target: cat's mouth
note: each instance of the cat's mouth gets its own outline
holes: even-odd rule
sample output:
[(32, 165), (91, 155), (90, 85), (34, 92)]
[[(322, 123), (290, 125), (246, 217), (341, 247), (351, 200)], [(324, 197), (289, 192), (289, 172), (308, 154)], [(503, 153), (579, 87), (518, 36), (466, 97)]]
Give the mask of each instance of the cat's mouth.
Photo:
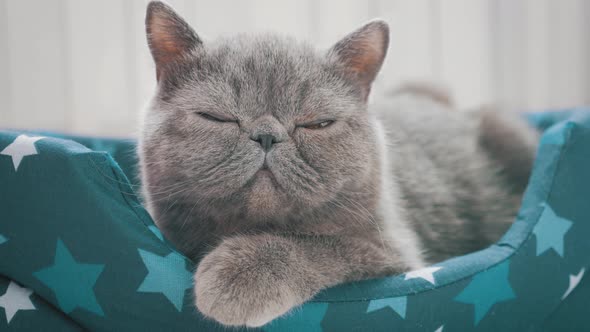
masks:
[(261, 168), (256, 174), (256, 176), (266, 176), (273, 177), (274, 179), (274, 175), (270, 169), (266, 168)]
[(255, 175), (256, 176), (266, 176), (276, 180), (274, 175), (272, 171), (265, 165), (258, 170)]
[(273, 186), (277, 188), (281, 188), (281, 187), (276, 178), (273, 172), (265, 161), (262, 166), (255, 174), (253, 178), (256, 181), (266, 181), (270, 180)]

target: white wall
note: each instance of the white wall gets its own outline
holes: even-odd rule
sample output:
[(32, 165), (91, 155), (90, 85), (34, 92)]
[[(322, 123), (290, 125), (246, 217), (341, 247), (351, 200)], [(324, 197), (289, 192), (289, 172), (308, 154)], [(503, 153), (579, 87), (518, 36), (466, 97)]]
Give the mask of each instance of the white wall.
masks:
[[(377, 84), (377, 91), (408, 79), (433, 79), (448, 84), (453, 90), (460, 105), (466, 107), (497, 100), (518, 109), (536, 109), (590, 104), (590, 0), (314, 0), (170, 0), (171, 4), (189, 21), (204, 39), (240, 32), (275, 31), (310, 40), (321, 47), (328, 47), (340, 37), (372, 17), (382, 17), (390, 23), (392, 32), (389, 56)], [(148, 99), (155, 85), (154, 71), (145, 40), (143, 23), (146, 0), (108, 0), (0, 0), (0, 127), (39, 128), (84, 134), (131, 135), (135, 132), (139, 111)]]

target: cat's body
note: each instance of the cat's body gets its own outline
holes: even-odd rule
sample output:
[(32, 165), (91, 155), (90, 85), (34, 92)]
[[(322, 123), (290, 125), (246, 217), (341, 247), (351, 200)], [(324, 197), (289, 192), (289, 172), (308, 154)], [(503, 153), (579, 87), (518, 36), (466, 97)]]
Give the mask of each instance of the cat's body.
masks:
[[(389, 170), (402, 202), (398, 206), (420, 239), (426, 261), (432, 263), (481, 249), (498, 240), (511, 224), (516, 214), (532, 162), (536, 145), (536, 135), (517, 115), (498, 110), (478, 110), (470, 112), (460, 112), (428, 95), (410, 91), (378, 101), (372, 108), (387, 132)], [(507, 155), (507, 151), (501, 152), (487, 146), (488, 140), (503, 141), (515, 153), (520, 153), (522, 159), (499, 160), (496, 156)], [(508, 137), (499, 137), (499, 133), (491, 133), (483, 124), (496, 121), (495, 125), (505, 127), (509, 132)]]
[(146, 115), (139, 149), (145, 197), (151, 214), (168, 239), (199, 264), (195, 277), (196, 305), (202, 313), (226, 325), (261, 326), (315, 295), (319, 290), (345, 281), (384, 276), (422, 267), (429, 263), (482, 248), (501, 237), (515, 214), (532, 159), (535, 144), (534, 133), (516, 118), (507, 120), (495, 113), (462, 114), (422, 91), (408, 91), (380, 100), (367, 111), (368, 93), (387, 51), (388, 25), (376, 20), (347, 36), (326, 53), (319, 53), (310, 47), (285, 38), (244, 36), (205, 45), (188, 25), (168, 7), (156, 1), (149, 6), (146, 21), (150, 46), (156, 63), (158, 90)]

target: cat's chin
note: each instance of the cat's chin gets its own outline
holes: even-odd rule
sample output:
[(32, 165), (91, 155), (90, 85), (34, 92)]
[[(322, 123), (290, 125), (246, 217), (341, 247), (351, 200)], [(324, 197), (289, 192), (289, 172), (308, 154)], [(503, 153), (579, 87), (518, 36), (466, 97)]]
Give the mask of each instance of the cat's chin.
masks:
[(287, 202), (285, 194), (280, 187), (273, 175), (272, 172), (266, 169), (262, 169), (256, 173), (253, 179), (246, 198), (247, 210), (249, 218), (264, 219), (262, 220), (272, 219), (286, 215), (291, 207)]

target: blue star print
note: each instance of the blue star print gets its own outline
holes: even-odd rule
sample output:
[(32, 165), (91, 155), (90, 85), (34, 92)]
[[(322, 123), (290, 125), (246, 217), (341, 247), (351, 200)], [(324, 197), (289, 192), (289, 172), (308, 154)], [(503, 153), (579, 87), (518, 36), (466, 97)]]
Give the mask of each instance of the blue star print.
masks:
[(536, 253), (538, 257), (546, 251), (552, 248), (561, 256), (563, 257), (564, 245), (564, 236), (571, 227), (573, 223), (566, 219), (557, 216), (549, 205), (545, 204), (545, 207), (541, 216), (536, 226), (534, 227), (533, 232), (536, 235), (537, 243)]
[(382, 308), (389, 307), (399, 314), (404, 319), (406, 315), (407, 301), (407, 297), (403, 297), (387, 298), (381, 299), (371, 300), (367, 309), (367, 313), (378, 310)]
[(163, 236), (159, 229), (154, 225), (150, 225), (149, 227), (148, 225), (149, 230), (154, 234), (162, 241), (164, 240)]
[(67, 313), (71, 312), (77, 307), (83, 308), (89, 311), (102, 316), (104, 315), (102, 308), (97, 302), (93, 288), (105, 265), (97, 264), (90, 264), (78, 263), (73, 257), (70, 252), (62, 241), (58, 239), (57, 244), (54, 265), (36, 272), (33, 275), (47, 286), (53, 291), (62, 310)]
[(475, 308), (475, 324), (476, 326), (492, 307), (496, 303), (509, 300), (516, 297), (511, 287), (508, 279), (509, 271), (509, 262), (508, 260), (474, 276), (470, 283), (454, 300), (464, 303), (473, 304)]
[(176, 252), (172, 252), (166, 256), (162, 256), (146, 251), (139, 249), (139, 253), (148, 271), (148, 273), (138, 289), (139, 292), (162, 293), (175, 307), (180, 312), (183, 306), (185, 291), (192, 287), (192, 273), (186, 270), (186, 262), (184, 258)]

